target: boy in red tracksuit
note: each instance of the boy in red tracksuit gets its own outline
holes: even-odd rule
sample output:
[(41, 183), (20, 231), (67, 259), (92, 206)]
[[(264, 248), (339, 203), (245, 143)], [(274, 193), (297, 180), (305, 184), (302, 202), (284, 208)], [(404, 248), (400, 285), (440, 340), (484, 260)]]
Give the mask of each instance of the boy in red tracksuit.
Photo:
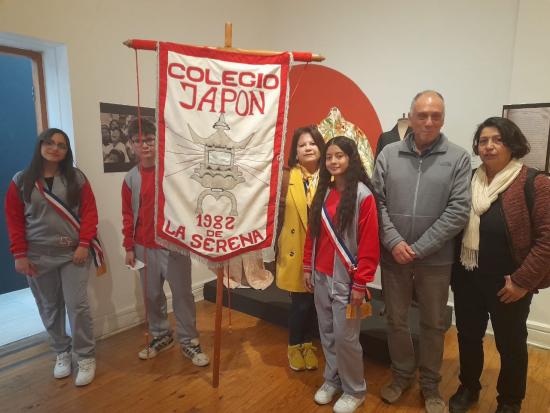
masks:
[(156, 130), (154, 124), (147, 120), (141, 120), (141, 140), (139, 134), (138, 119), (130, 123), (128, 131), (134, 150), (140, 163), (126, 174), (122, 187), (123, 245), (126, 251), (125, 263), (133, 267), (137, 259), (145, 263), (145, 267), (139, 270), (147, 306), (147, 312), (150, 333), (153, 337), (148, 346), (139, 352), (139, 359), (154, 358), (158, 353), (173, 347), (174, 341), (171, 328), (167, 318), (167, 303), (163, 288), (164, 280), (168, 281), (172, 294), (173, 309), (176, 320), (176, 332), (184, 355), (190, 359), (194, 365), (205, 366), (209, 364), (209, 358), (200, 348), (196, 326), (196, 316), (194, 298), (191, 288), (191, 265), (189, 256), (166, 250), (155, 242), (154, 208), (155, 204), (155, 152)]

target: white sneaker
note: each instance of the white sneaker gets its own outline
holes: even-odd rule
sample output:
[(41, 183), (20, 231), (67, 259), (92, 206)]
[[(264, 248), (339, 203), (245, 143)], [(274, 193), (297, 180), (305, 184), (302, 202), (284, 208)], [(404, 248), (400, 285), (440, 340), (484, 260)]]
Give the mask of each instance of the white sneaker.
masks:
[(327, 404), (331, 402), (334, 396), (339, 390), (338, 388), (327, 382), (324, 382), (322, 386), (317, 390), (314, 396), (314, 401), (318, 404), (323, 405)]
[(192, 363), (196, 366), (203, 367), (208, 365), (210, 361), (208, 355), (202, 352), (199, 342), (197, 338), (191, 340), (189, 344), (181, 346), (182, 352), (185, 356), (191, 359)]
[(336, 402), (333, 408), (334, 413), (353, 413), (360, 405), (364, 403), (366, 397), (357, 398), (349, 394), (344, 393)]
[(95, 376), (96, 364), (95, 358), (86, 358), (78, 361), (78, 371), (75, 383), (76, 386), (84, 386), (90, 384), (93, 380)]
[(56, 362), (54, 369), (54, 377), (57, 379), (61, 379), (67, 377), (71, 374), (71, 370), (72, 358), (70, 352), (64, 352), (57, 355)]

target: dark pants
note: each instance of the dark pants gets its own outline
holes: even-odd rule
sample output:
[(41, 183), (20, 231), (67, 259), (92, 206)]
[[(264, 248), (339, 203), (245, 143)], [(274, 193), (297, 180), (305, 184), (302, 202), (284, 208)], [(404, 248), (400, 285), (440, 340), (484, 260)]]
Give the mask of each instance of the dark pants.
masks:
[(293, 345), (300, 344), (313, 341), (312, 340), (314, 329), (317, 325), (314, 301), (314, 295), (310, 293), (290, 292), (291, 304), (289, 316), (289, 345)]
[(527, 331), (526, 322), (529, 312), (532, 297), (532, 293), (528, 293), (521, 299), (513, 303), (507, 304), (501, 303), (497, 293), (504, 285), (505, 281), (503, 276), (498, 276), (483, 274), (477, 271), (471, 272), (454, 267), (451, 285), (453, 290), (460, 357), (460, 381), (464, 386), (473, 391), (481, 390), (480, 377), (483, 369), (484, 357), (482, 341), (487, 327), (489, 316), (492, 324), (497, 349), (501, 359), (501, 366), (497, 386), (498, 395), (497, 400), (499, 404), (520, 404), (525, 397), (528, 359), (527, 346)]

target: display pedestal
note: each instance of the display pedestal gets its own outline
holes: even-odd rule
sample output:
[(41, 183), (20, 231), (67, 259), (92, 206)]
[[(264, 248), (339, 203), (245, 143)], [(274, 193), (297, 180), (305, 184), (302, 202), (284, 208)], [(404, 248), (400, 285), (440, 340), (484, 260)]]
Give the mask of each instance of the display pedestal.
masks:
[[(288, 292), (281, 290), (274, 283), (264, 291), (249, 289), (235, 289), (231, 291), (231, 306), (233, 310), (239, 311), (260, 319), (286, 328), (288, 324), (288, 315), (290, 307), (290, 298)], [(386, 363), (390, 362), (387, 342), (387, 335), (386, 330), (387, 326), (386, 317), (379, 315), (384, 306), (380, 289), (370, 289), (372, 296), (372, 302), (373, 315), (362, 320), (360, 339), (365, 356)], [(413, 306), (410, 312), (409, 323), (411, 327), (413, 342), (416, 349), (418, 345), (419, 324), (418, 320), (419, 316), (417, 308)], [(216, 280), (204, 284), (204, 298), (208, 301), (215, 303), (216, 299)], [(448, 306), (446, 316), (447, 326), (451, 326), (452, 318), (452, 308)], [(227, 307), (227, 289), (223, 290), (223, 305)]]

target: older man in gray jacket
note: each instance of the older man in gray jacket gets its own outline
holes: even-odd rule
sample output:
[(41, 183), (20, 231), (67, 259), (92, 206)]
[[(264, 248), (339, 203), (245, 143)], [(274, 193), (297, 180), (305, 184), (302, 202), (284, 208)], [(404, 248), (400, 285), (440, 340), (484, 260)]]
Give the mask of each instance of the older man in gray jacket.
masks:
[(379, 204), (382, 280), (389, 327), (388, 341), (392, 365), (393, 380), (382, 388), (381, 397), (385, 402), (394, 403), (413, 382), (417, 366), (408, 323), (408, 311), (415, 291), (420, 315), (420, 341), (418, 363), (421, 387), (427, 413), (445, 412), (445, 403), (439, 394), (440, 370), (442, 361), (446, 326), (445, 315), (454, 251), (454, 238), (466, 224), (470, 208), (470, 158), (465, 150), (450, 142), (440, 131), (444, 123), (445, 110), (443, 97), (437, 92), (428, 90), (418, 93), (413, 100), (409, 117), (413, 132), (406, 136), (403, 141), (386, 146), (377, 158), (373, 179)]

